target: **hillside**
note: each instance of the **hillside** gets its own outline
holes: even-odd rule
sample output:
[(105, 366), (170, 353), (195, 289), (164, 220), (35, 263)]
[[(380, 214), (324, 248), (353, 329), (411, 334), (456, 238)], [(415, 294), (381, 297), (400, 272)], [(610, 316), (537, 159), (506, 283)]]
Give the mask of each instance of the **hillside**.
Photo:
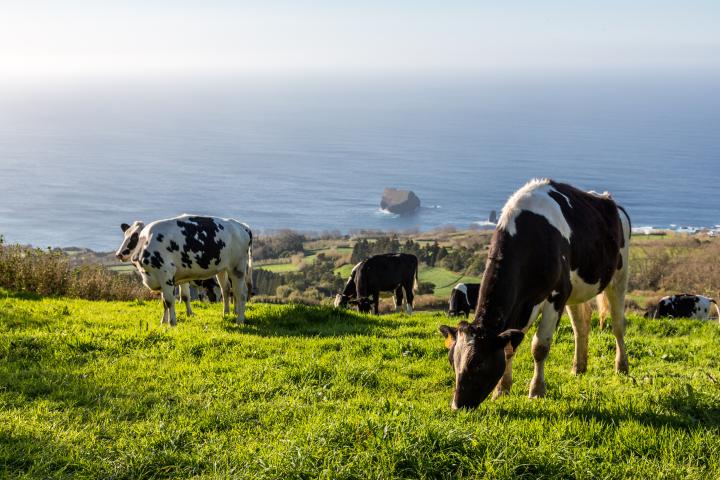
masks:
[(12, 295), (2, 291), (0, 298), (0, 476), (7, 478), (513, 478), (542, 476), (572, 478), (720, 478), (720, 360), (716, 353), (720, 335), (717, 324), (683, 320), (659, 322), (632, 316), (626, 336), (632, 375), (625, 377), (612, 374), (614, 342), (611, 332), (591, 331), (589, 373), (578, 378), (571, 376), (572, 331), (566, 318), (561, 322), (547, 366), (548, 398), (532, 401), (526, 398), (532, 367), (527, 338), (514, 364), (516, 384), (510, 397), (483, 404), (477, 411), (452, 413), (449, 408), (453, 378), (437, 326), (448, 320), (441, 314), (367, 316), (322, 307), (249, 305), (247, 326), (237, 327), (221, 317), (220, 305), (195, 304), (197, 316), (188, 320), (181, 313), (177, 329), (158, 326), (161, 309), (157, 302), (108, 302)]

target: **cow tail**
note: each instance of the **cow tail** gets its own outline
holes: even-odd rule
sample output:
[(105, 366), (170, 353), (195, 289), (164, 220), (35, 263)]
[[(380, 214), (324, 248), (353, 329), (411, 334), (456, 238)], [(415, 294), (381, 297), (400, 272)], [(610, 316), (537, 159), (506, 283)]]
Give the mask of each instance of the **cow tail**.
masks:
[(253, 238), (252, 232), (248, 229), (249, 240), (248, 251), (247, 275), (248, 295), (249, 297), (253, 295), (254, 284), (253, 283), (253, 258), (252, 254)]
[(414, 275), (413, 293), (417, 292), (419, 287), (418, 276), (419, 264), (416, 258), (416, 261)]
[(718, 315), (718, 322), (720, 322), (720, 307), (719, 307), (717, 302), (713, 299), (710, 299), (710, 302), (714, 304), (715, 306), (716, 311)]

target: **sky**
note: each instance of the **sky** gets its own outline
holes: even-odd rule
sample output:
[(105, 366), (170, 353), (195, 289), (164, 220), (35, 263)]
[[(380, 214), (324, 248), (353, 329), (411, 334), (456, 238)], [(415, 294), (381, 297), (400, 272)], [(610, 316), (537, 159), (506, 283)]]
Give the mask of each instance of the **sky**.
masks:
[(51, 79), (56, 77), (176, 74), (334, 72), (410, 72), (479, 73), (513, 71), (639, 70), (682, 69), (720, 70), (720, 1), (611, 0), (603, 1), (518, 0), (514, 1), (331, 1), (311, 0), (281, 1), (162, 1), (0, 0), (0, 76), (5, 79)]

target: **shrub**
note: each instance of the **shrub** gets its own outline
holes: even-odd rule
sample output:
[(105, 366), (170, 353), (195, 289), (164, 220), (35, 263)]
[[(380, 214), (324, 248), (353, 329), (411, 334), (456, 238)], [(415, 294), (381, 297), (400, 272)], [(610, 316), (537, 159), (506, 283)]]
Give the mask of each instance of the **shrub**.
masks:
[(72, 266), (67, 255), (59, 250), (46, 250), (16, 245), (5, 245), (0, 236), (0, 287), (17, 292), (28, 292), (46, 296), (67, 296), (95, 300), (127, 300), (152, 298), (153, 294), (144, 286), (136, 275), (123, 275), (113, 272), (101, 265)]

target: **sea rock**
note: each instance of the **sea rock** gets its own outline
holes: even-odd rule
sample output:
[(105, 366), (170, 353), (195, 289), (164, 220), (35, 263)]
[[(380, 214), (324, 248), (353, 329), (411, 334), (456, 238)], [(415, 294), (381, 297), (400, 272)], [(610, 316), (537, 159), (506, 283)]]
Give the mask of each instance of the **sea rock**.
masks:
[(493, 209), (490, 213), (488, 220), (488, 222), (495, 224), (497, 224), (498, 219), (497, 216), (497, 212), (494, 210)]
[(380, 204), (381, 208), (396, 214), (409, 214), (415, 212), (420, 206), (420, 200), (414, 192), (409, 190), (402, 190), (391, 188), (385, 188), (383, 194)]

